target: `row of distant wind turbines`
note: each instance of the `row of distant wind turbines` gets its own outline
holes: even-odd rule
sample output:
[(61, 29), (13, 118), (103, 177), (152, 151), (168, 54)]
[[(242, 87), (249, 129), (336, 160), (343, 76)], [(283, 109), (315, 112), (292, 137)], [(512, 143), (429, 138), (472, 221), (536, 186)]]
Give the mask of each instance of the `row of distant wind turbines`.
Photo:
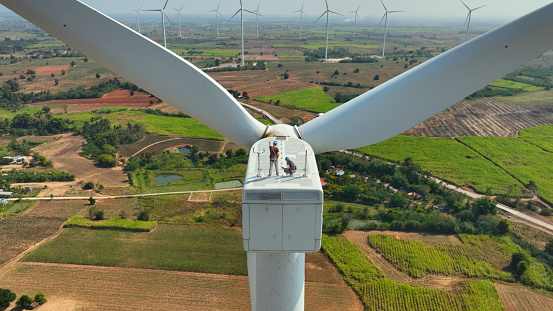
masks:
[[(228, 21), (232, 20), (240, 12), (241, 36), (241, 65), (244, 66), (244, 43), (243, 14), (244, 11), (256, 15), (256, 38), (259, 38), (259, 29), (258, 18), (263, 15), (259, 11), (260, 1), (258, 2), (257, 9), (252, 11), (243, 8), (242, 0), (240, 0), (240, 7), (232, 17)], [(160, 12), (163, 30), (164, 47), (167, 48), (167, 43), (165, 23), (165, 17), (172, 24), (165, 11), (169, 0), (166, 0), (165, 4), (162, 9), (156, 9), (142, 10), (142, 5), (138, 10), (130, 9), (137, 13), (137, 26), (139, 34), (140, 32), (140, 11), (151, 11)], [(385, 52), (387, 33), (387, 28), (388, 14), (402, 12), (404, 11), (388, 10), (383, 1), (380, 0), (385, 12), (378, 25), (380, 26), (384, 20), (384, 31), (382, 53), (382, 57), (385, 57)], [(330, 13), (343, 16), (345, 15), (330, 10), (328, 4), (328, 0), (325, 0), (326, 9), (314, 23), (315, 23), (326, 14), (326, 28), (325, 51), (325, 56), (324, 60), (328, 61), (328, 37), (329, 15)], [(461, 0), (460, 1), (466, 8), (468, 12), (464, 25), (466, 25), (466, 32), (465, 41), (468, 40), (472, 12), (486, 6), (486, 4), (472, 9)], [(304, 6), (303, 1), (301, 8), (291, 13), (299, 13), (300, 23), (300, 29), (299, 36), (302, 37), (303, 23), (302, 17), (307, 16), (303, 10)], [(218, 39), (219, 37), (219, 16), (223, 17), (219, 10), (220, 2), (219, 2), (216, 9), (208, 12), (215, 12), (216, 22), (216, 33)], [(357, 28), (357, 21), (359, 17), (358, 12), (361, 6), (361, 3), (356, 10), (347, 13), (354, 13), (354, 32), (353, 37), (356, 38)], [(178, 19), (179, 37), (182, 37), (181, 22), (181, 11), (185, 5), (178, 8), (172, 8), (178, 12)]]

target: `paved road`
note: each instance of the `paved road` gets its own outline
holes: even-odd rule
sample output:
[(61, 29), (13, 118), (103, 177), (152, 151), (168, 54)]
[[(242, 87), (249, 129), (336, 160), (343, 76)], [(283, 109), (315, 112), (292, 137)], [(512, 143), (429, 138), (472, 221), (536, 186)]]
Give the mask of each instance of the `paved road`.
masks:
[(283, 122), (279, 119), (276, 118), (266, 111), (252, 105), (247, 104), (245, 103), (241, 103), (243, 106), (249, 108), (258, 112), (265, 116), (274, 124), (282, 124)]

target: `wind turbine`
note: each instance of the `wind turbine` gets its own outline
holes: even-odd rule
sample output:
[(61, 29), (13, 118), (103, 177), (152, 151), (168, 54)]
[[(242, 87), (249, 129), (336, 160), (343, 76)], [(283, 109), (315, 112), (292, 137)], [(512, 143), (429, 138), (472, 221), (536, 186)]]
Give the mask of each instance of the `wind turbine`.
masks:
[(220, 15), (222, 18), (222, 14), (217, 10), (219, 10), (220, 2), (219, 3), (216, 9), (208, 12), (215, 12), (216, 18), (216, 28), (217, 38), (219, 38), (219, 29), (218, 16)]
[(325, 51), (325, 56), (324, 61), (327, 61), (328, 57), (327, 58), (328, 46), (328, 31), (329, 17), (329, 13), (331, 13), (343, 16), (342, 14), (332, 11), (329, 10), (328, 4), (328, 0), (325, 0), (326, 6), (326, 11), (322, 13), (320, 17), (313, 23), (315, 23), (324, 15), (326, 14), (326, 32)]
[[(315, 251), (320, 245), (322, 214), (322, 203), (307, 205), (308, 201), (322, 200), (317, 171), (314, 154), (369, 145), (389, 138), (403, 132), (539, 55), (553, 48), (553, 3), (437, 56), (367, 92), (333, 110), (298, 127), (281, 124), (267, 127), (254, 118), (221, 86), (206, 74), (180, 57), (118, 22), (79, 1), (72, 0), (39, 1), (33, 0), (0, 0), (1, 4), (123, 77), (155, 94), (162, 96), (164, 100), (225, 136), (250, 152), (243, 196), (243, 230), (244, 248), (248, 250), (248, 269), (252, 310), (280, 309), (285, 310), (303, 310), (304, 290), (305, 253)], [(267, 170), (269, 157), (264, 153), (264, 162), (258, 161), (267, 141), (279, 141), (281, 154), (294, 158), (300, 172), (305, 168), (305, 176), (281, 177), (266, 177), (260, 169)], [(267, 239), (266, 243), (254, 244), (256, 238)], [(313, 185), (308, 192), (303, 185)], [(260, 170), (259, 178), (255, 173), (256, 169)], [(307, 218), (311, 221), (297, 224)], [(304, 242), (312, 241), (309, 248)], [(263, 168), (255, 163), (265, 163)]]
[(259, 38), (259, 34), (258, 17), (263, 15), (259, 12), (260, 1), (258, 1), (258, 5), (256, 10), (252, 11), (256, 16), (256, 38)]
[(169, 0), (166, 0), (166, 2), (163, 8), (161, 9), (157, 9), (143, 10), (146, 11), (153, 11), (160, 12), (161, 14), (162, 23), (163, 31), (164, 45), (165, 49), (167, 47), (166, 32), (165, 23), (165, 19), (163, 18), (167, 18), (168, 21), (172, 24), (172, 23), (169, 18), (165, 12), (165, 9)]
[(354, 36), (353, 36), (355, 39), (356, 35), (356, 26), (358, 17), (359, 17), (358, 13), (359, 7), (360, 9), (361, 3), (355, 11), (351, 11), (348, 13), (355, 13), (354, 31)]
[(138, 33), (141, 33), (140, 28), (140, 16), (139, 12), (140, 12), (143, 5), (142, 4), (138, 10), (136, 10), (130, 9), (135, 12), (136, 12), (137, 16), (137, 21)]
[(306, 16), (306, 15), (303, 11), (304, 3), (303, 1), (301, 9), (297, 11), (292, 12), (294, 13), (298, 13), (299, 11), (300, 19), (300, 39), (302, 36), (302, 15)]
[(486, 6), (487, 5), (483, 5), (479, 7), (472, 9), (471, 9), (461, 0), (460, 0), (467, 9), (468, 11), (467, 17), (465, 21), (466, 26), (467, 24), (466, 36), (465, 41), (467, 41), (468, 40), (469, 30), (470, 25), (471, 17), (472, 12), (476, 10)]
[(382, 22), (382, 20), (385, 20), (385, 27), (383, 44), (382, 53), (382, 57), (386, 56), (385, 55), (385, 50), (387, 31), (387, 21), (388, 15), (389, 13), (404, 12), (402, 11), (388, 11), (388, 10), (382, 1), (383, 0), (380, 0), (385, 10), (385, 12), (379, 24), (379, 26)]
[(255, 14), (258, 15), (252, 11), (247, 10), (243, 8), (242, 1), (243, 0), (240, 0), (240, 8), (228, 21), (232, 20), (238, 13), (240, 13), (241, 31), (241, 66), (244, 66), (245, 64), (244, 57), (245, 59), (244, 50), (244, 39), (243, 20), (243, 12), (245, 11), (249, 13)]
[(180, 11), (184, 8), (185, 5), (183, 5), (178, 9), (173, 7), (173, 9), (177, 11), (178, 13), (178, 18), (179, 34), (179, 38), (182, 38), (181, 25), (181, 15)]

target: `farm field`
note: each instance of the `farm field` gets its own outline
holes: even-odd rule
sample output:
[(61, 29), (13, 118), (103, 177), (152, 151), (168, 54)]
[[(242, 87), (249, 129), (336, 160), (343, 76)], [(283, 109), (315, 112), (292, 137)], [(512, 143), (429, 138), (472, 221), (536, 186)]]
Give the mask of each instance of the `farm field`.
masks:
[[(157, 310), (250, 310), (250, 305), (248, 281), (247, 276), (240, 276), (141, 269), (24, 262), (18, 264), (11, 270), (0, 278), (1, 285), (12, 289), (16, 294), (42, 292), (48, 297), (48, 302), (41, 309), (54, 311), (61, 310)], [(326, 310), (364, 310), (356, 295), (341, 281), (336, 283), (306, 282), (305, 297), (306, 310)], [(339, 276), (331, 266), (331, 274)], [(79, 286), (74, 286), (77, 279)]]
[(280, 101), (280, 105), (292, 105), (298, 108), (318, 112), (324, 113), (338, 106), (330, 96), (326, 95), (320, 87), (314, 87), (305, 89), (286, 92), (271, 96), (265, 96), (256, 98), (256, 100), (267, 102), (271, 101), (273, 102)]
[(376, 266), (350, 241), (341, 237), (331, 237), (324, 235), (323, 240), (323, 247), (325, 251), (342, 272), (347, 281), (360, 296), (366, 309), (373, 310), (503, 310), (497, 291), (491, 282), (479, 280), (468, 281), (455, 291), (443, 290), (425, 287), (416, 287), (403, 284), (383, 277), (381, 270)]
[(511, 174), (523, 184), (527, 184), (533, 180), (540, 189), (540, 196), (549, 202), (553, 202), (553, 182), (550, 177), (553, 175), (553, 169), (550, 164), (553, 159), (553, 154), (544, 150), (521, 139), (498, 138), (476, 137), (463, 137), (458, 139), (472, 148)]
[(0, 250), (0, 266), (42, 240), (49, 237), (59, 230), (65, 219), (57, 217), (31, 216), (18, 216), (16, 217), (7, 217), (0, 220)]
[(522, 188), (521, 183), (473, 150), (451, 138), (441, 138), (415, 137), (399, 135), (382, 142), (369, 146), (356, 149), (364, 153), (397, 162), (402, 162), (405, 158), (410, 157), (423, 168), (435, 176), (458, 185), (471, 188), (478, 192), (483, 193), (489, 189), (494, 193), (505, 193), (513, 185)]

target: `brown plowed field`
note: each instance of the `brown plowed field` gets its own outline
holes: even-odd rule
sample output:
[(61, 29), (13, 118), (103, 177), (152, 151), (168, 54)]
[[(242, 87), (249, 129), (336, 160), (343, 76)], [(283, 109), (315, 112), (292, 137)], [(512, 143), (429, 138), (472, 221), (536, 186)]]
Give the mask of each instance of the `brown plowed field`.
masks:
[(76, 178), (75, 182), (65, 183), (46, 183), (49, 189), (59, 186), (66, 186), (76, 184), (80, 181), (99, 183), (107, 187), (123, 187), (128, 186), (128, 180), (126, 174), (123, 172), (122, 167), (108, 168), (102, 168), (95, 166), (94, 162), (80, 156), (81, 146), (85, 142), (84, 138), (80, 136), (62, 135), (58, 140), (40, 145), (33, 149), (46, 157), (52, 161), (53, 165), (56, 169), (74, 174)]
[(502, 303), (506, 311), (549, 311), (553, 310), (553, 298), (548, 297), (532, 291), (524, 287), (515, 285), (495, 284), (495, 286), (499, 294)]
[[(9, 288), (17, 294), (43, 292), (49, 301), (40, 310), (250, 310), (248, 278), (244, 276), (234, 276), (153, 270), (41, 263), (25, 263), (16, 263), (16, 266), (0, 278), (0, 287)], [(305, 299), (306, 310), (362, 310), (362, 305), (349, 297), (350, 290), (343, 284), (334, 284), (306, 282)]]
[(469, 102), (461, 102), (454, 105), (407, 131), (403, 134), (414, 136), (443, 137), (472, 136), (495, 137), (517, 137), (519, 131), (531, 127), (553, 124), (553, 104), (528, 106), (520, 106), (506, 103), (493, 98), (484, 98)]
[(467, 279), (463, 277), (435, 275), (427, 275), (421, 278), (412, 278), (405, 273), (398, 270), (373, 248), (368, 245), (366, 237), (370, 234), (389, 234), (399, 238), (414, 238), (418, 240), (428, 240), (435, 243), (439, 243), (445, 241), (450, 241), (453, 236), (437, 235), (430, 235), (427, 239), (423, 234), (396, 232), (369, 232), (349, 230), (344, 233), (344, 237), (350, 240), (364, 252), (370, 260), (384, 272), (385, 277), (400, 283), (411, 285), (429, 287), (445, 290), (455, 290), (460, 289), (463, 284)]
[(100, 98), (75, 99), (59, 100), (54, 100), (52, 101), (29, 104), (30, 107), (36, 106), (40, 107), (45, 106), (51, 107), (51, 112), (54, 114), (61, 114), (65, 112), (61, 107), (62, 104), (68, 104), (68, 113), (73, 113), (86, 112), (107, 107), (115, 107), (119, 106), (128, 107), (131, 109), (136, 109), (149, 107), (151, 98), (148, 94), (137, 92), (135, 92), (134, 96), (130, 96), (129, 90), (120, 89), (109, 93)]

